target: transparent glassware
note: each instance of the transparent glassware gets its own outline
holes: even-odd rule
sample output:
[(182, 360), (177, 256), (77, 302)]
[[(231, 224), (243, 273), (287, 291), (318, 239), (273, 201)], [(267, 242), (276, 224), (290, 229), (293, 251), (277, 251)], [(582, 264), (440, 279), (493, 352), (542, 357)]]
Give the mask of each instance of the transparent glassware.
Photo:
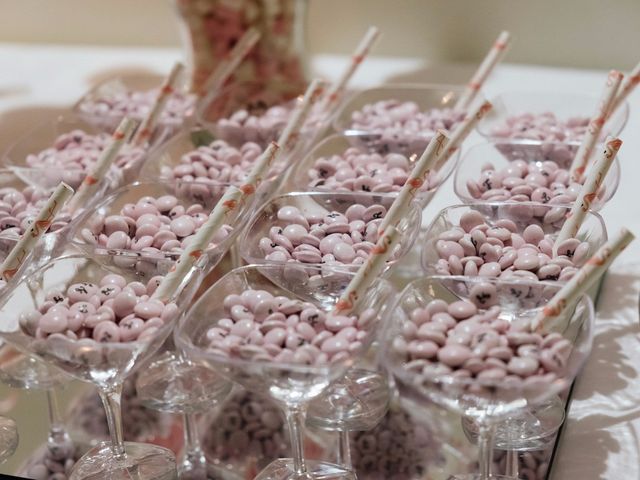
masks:
[[(383, 155), (390, 153), (399, 153), (408, 157), (409, 165), (413, 166), (425, 149), (401, 149), (397, 152), (391, 148), (386, 148), (374, 142), (370, 143), (370, 135), (365, 133), (348, 133), (346, 134), (334, 134), (320, 141), (302, 158), (295, 162), (285, 182), (287, 191), (334, 191), (326, 187), (314, 185), (309, 173), (310, 169), (314, 168), (319, 159), (325, 158), (332, 163), (332, 156), (341, 156), (347, 149), (356, 148), (366, 154), (376, 153)], [(426, 207), (435, 194), (438, 187), (444, 183), (454, 170), (460, 158), (459, 150), (437, 173), (437, 177), (429, 182), (428, 186), (417, 197), (421, 206)], [(348, 185), (343, 188), (349, 189)]]
[[(540, 114), (547, 112), (553, 112), (559, 120), (565, 121), (571, 118), (579, 117), (589, 119), (594, 113), (600, 100), (598, 95), (585, 94), (570, 92), (514, 91), (502, 93), (491, 99), (493, 108), (479, 124), (477, 129), (479, 133), (488, 139), (496, 138), (496, 130), (505, 125), (510, 117), (525, 113)], [(608, 120), (604, 128), (604, 135), (616, 136), (622, 132), (627, 122), (629, 115), (629, 106), (627, 101), (619, 108), (613, 117)]]
[[(78, 217), (74, 224), (75, 234), (71, 240), (72, 244), (81, 250), (90, 254), (97, 249), (106, 248), (95, 243), (95, 239), (87, 239), (83, 234), (84, 229), (95, 230), (103, 228), (105, 218), (111, 215), (120, 215), (123, 208), (126, 204), (135, 204), (141, 199), (148, 196), (156, 198), (168, 195), (176, 197), (178, 204), (186, 209), (193, 205), (202, 205), (206, 214), (210, 212), (223, 195), (228, 184), (213, 185), (197, 182), (186, 182), (172, 183), (156, 181), (158, 182), (141, 182), (123, 187), (114, 192), (99, 203), (93, 209)], [(207, 271), (211, 270), (222, 258), (241, 230), (248, 214), (252, 209), (253, 201), (249, 201), (233, 211), (227, 220), (227, 225), (237, 226), (221, 241), (205, 250), (204, 255), (206, 263), (203, 268)], [(176, 261), (179, 257), (182, 251), (156, 252), (148, 252), (131, 249), (108, 249), (116, 254), (120, 253), (163, 258)], [(131, 256), (125, 256), (122, 261), (126, 262)]]
[(233, 474), (208, 462), (202, 449), (198, 426), (198, 416), (220, 405), (228, 398), (232, 388), (232, 383), (200, 362), (186, 357), (174, 349), (168, 349), (159, 355), (153, 356), (150, 362), (142, 367), (145, 371), (145, 375), (138, 376), (136, 387), (138, 396), (148, 408), (174, 413), (182, 414), (183, 422), (184, 442), (181, 456), (178, 460), (178, 479), (183, 480), (206, 480), (210, 476), (223, 478)]
[[(276, 141), (284, 129), (289, 116), (293, 112), (296, 98), (304, 93), (305, 86), (301, 84), (291, 84), (275, 82), (270, 80), (257, 80), (246, 82), (241, 82), (230, 85), (219, 91), (210, 92), (198, 106), (196, 113), (198, 123), (213, 134), (217, 138), (221, 139), (234, 146), (240, 146), (248, 141), (257, 142), (263, 149), (272, 141)], [(236, 112), (243, 110), (254, 116), (262, 116), (269, 108), (279, 106), (282, 110), (276, 121), (259, 123), (252, 128), (248, 127), (237, 126), (229, 122)]]
[[(14, 190), (18, 192), (23, 196), (21, 201), (29, 202), (21, 212), (17, 209), (14, 215), (6, 211), (0, 213), (3, 218), (0, 221), (0, 257), (4, 260), (10, 249), (30, 225), (28, 217), (33, 219), (57, 185), (37, 185), (25, 180), (21, 174), (27, 172), (31, 175), (41, 176), (41, 172), (36, 169), (22, 169), (22, 173), (11, 169), (0, 169), (0, 189), (11, 196)], [(63, 208), (53, 220), (46, 234), (41, 238), (33, 252), (33, 259), (37, 258), (41, 263), (62, 253), (75, 229), (74, 220), (84, 211), (92, 208), (95, 203), (93, 198), (82, 208), (71, 214)], [(36, 264), (25, 262), (25, 267), (33, 268)], [(103, 188), (95, 196), (99, 197), (105, 189)], [(23, 216), (26, 211), (30, 212), (27, 218)]]
[[(93, 87), (75, 103), (72, 110), (81, 119), (103, 131), (110, 132), (114, 131), (127, 112), (129, 117), (139, 122), (143, 120), (148, 113), (156, 97), (160, 87), (160, 81), (146, 78), (140, 79), (135, 79), (131, 77), (109, 79)], [(151, 141), (151, 146), (157, 146), (183, 126), (193, 122), (197, 97), (188, 93), (186, 85), (182, 85), (169, 99), (165, 111), (160, 118), (157, 129)], [(127, 100), (136, 107), (125, 111), (121, 105)]]
[[(239, 239), (241, 257), (249, 264), (261, 264), (265, 263), (278, 264), (284, 269), (286, 276), (294, 277), (299, 273), (295, 266), (298, 262), (278, 262), (274, 260), (266, 260), (259, 244), (261, 238), (269, 236), (269, 230), (275, 226), (283, 228), (293, 222), (278, 218), (278, 212), (281, 208), (291, 206), (298, 208), (301, 213), (306, 216), (324, 215), (335, 210), (343, 215), (349, 207), (355, 204), (360, 204), (364, 206), (381, 205), (388, 209), (395, 199), (395, 195), (385, 194), (358, 193), (298, 192), (278, 196), (272, 199), (261, 208), (253, 217)], [(421, 217), (421, 211), (417, 203), (412, 203), (407, 214), (399, 224), (399, 230), (402, 236), (397, 252), (387, 263), (392, 264), (399, 259), (412, 248), (420, 227)]]
[(352, 128), (352, 117), (353, 113), (360, 110), (366, 105), (385, 100), (397, 100), (403, 102), (411, 101), (416, 103), (422, 112), (434, 109), (450, 109), (454, 107), (459, 97), (464, 90), (464, 86), (456, 85), (414, 84), (390, 84), (355, 92), (345, 101), (333, 120), (332, 124), (335, 131), (347, 135), (356, 135), (363, 148), (375, 149), (377, 151), (393, 151), (409, 156), (414, 153), (424, 151), (435, 132), (426, 132), (422, 134), (410, 134), (390, 137), (379, 131), (369, 131)]
[[(572, 207), (564, 206), (540, 204), (532, 202), (524, 202), (516, 204), (511, 204), (499, 202), (488, 202), (486, 203), (471, 203), (464, 205), (454, 205), (446, 208), (437, 213), (425, 232), (421, 252), (421, 263), (424, 272), (429, 275), (436, 275), (435, 265), (440, 258), (435, 246), (442, 235), (453, 228), (460, 227), (461, 219), (468, 212), (479, 212), (484, 218), (485, 223), (493, 227), (501, 220), (511, 220), (517, 227), (516, 233), (521, 235), (529, 225), (537, 225), (541, 227), (545, 234), (549, 234), (555, 239)], [(607, 240), (607, 233), (604, 221), (600, 214), (590, 211), (586, 216), (584, 221), (577, 233), (575, 238), (590, 245), (585, 258), (590, 258)], [(546, 223), (541, 220), (545, 213), (553, 209), (565, 212), (558, 222)], [(538, 214), (534, 217), (528, 214), (535, 210)]]
[(249, 53), (240, 66), (234, 73), (234, 80), (243, 81), (271, 78), (281, 82), (292, 84), (304, 82), (307, 71), (306, 34), (307, 0), (279, 0), (265, 4), (251, 0), (235, 0), (231, 1), (209, 0), (198, 1), (186, 0), (172, 0), (177, 15), (180, 21), (182, 42), (191, 74), (191, 87), (195, 90), (201, 90), (207, 79), (219, 63), (224, 60), (244, 32), (249, 28), (256, 28), (261, 34), (260, 41)]
[[(61, 180), (74, 188), (78, 187), (88, 172), (82, 169), (69, 167), (62, 169), (30, 167), (26, 162), (27, 156), (51, 148), (58, 137), (75, 130), (81, 130), (90, 135), (107, 135), (88, 122), (73, 115), (61, 115), (56, 120), (39, 124), (19, 138), (5, 151), (2, 157), (2, 164), (13, 171), (28, 184), (48, 188), (56, 186)], [(132, 152), (131, 157), (121, 160), (124, 164), (118, 165), (114, 164), (103, 184), (98, 191), (97, 196), (103, 195), (107, 189), (112, 189), (135, 180), (141, 167), (146, 160), (147, 151), (140, 148)]]
[[(525, 410), (507, 418), (497, 424), (495, 433), (494, 446), (497, 450), (504, 450), (508, 452), (535, 451), (544, 450), (552, 446), (556, 439), (555, 437), (565, 418), (564, 402), (557, 395), (531, 410)], [(463, 429), (469, 440), (475, 443), (478, 439), (478, 426), (468, 417), (463, 417), (462, 422)]]
[[(306, 282), (289, 282), (282, 278), (280, 267), (267, 265), (250, 265), (232, 271), (203, 294), (198, 301), (180, 321), (175, 337), (176, 343), (194, 358), (199, 358), (221, 373), (251, 391), (265, 395), (274, 401), (285, 411), (293, 449), (293, 459), (278, 459), (256, 476), (258, 480), (270, 479), (353, 478), (353, 474), (339, 466), (323, 462), (306, 462), (304, 458), (301, 437), (307, 407), (310, 401), (317, 397), (335, 380), (345, 374), (348, 368), (363, 356), (375, 337), (380, 318), (385, 311), (392, 289), (386, 281), (378, 279), (363, 296), (355, 314), (366, 308), (372, 308), (378, 317), (366, 326), (367, 337), (362, 339), (362, 348), (344, 355), (342, 360), (315, 365), (275, 362), (257, 359), (253, 360), (223, 356), (208, 348), (207, 331), (227, 315), (221, 302), (212, 299), (221, 299), (230, 294), (240, 294), (248, 289), (264, 290), (273, 295), (282, 295), (311, 303), (324, 312), (329, 312), (355, 274), (343, 270), (325, 271), (323, 279), (310, 285)], [(320, 272), (318, 267), (308, 266), (309, 270)], [(272, 282), (270, 278), (279, 278), (279, 282)]]
[(350, 433), (356, 431), (365, 431), (373, 429), (384, 417), (389, 408), (391, 397), (391, 392), (388, 378), (384, 372), (372, 369), (354, 367), (348, 370), (345, 376), (332, 383), (322, 395), (311, 402), (307, 415), (307, 425), (324, 430), (337, 432), (338, 437), (337, 458), (337, 463), (350, 471), (354, 470), (352, 461)]
[[(199, 147), (206, 147), (219, 138), (205, 130), (199, 129), (183, 129), (162, 145), (154, 149), (140, 171), (138, 182), (163, 182), (178, 183), (182, 181), (175, 178), (172, 172), (174, 168), (184, 164), (181, 159), (188, 154), (195, 153)], [(276, 159), (256, 194), (256, 198), (265, 199), (275, 191), (282, 179), (284, 172), (288, 167), (289, 155), (279, 155)], [(229, 184), (228, 180), (218, 180), (218, 177), (213, 178), (209, 176), (207, 182), (213, 186), (225, 186)], [(247, 171), (243, 177), (243, 180), (250, 173)], [(195, 178), (190, 181), (203, 179)]]
[[(170, 451), (161, 447), (123, 441), (120, 403), (123, 381), (128, 375), (157, 349), (171, 331), (172, 322), (167, 323), (149, 338), (128, 342), (102, 342), (74, 340), (64, 335), (54, 335), (43, 339), (28, 335), (22, 331), (19, 321), (21, 313), (36, 310), (42, 305), (48, 292), (66, 289), (71, 285), (82, 281), (97, 283), (107, 274), (118, 273), (129, 281), (145, 281), (158, 274), (166, 274), (174, 263), (156, 259), (135, 259), (133, 268), (123, 268), (115, 265), (124, 255), (102, 254), (96, 253), (91, 257), (79, 254), (67, 255), (51, 261), (20, 279), (4, 297), (0, 312), (0, 332), (3, 338), (18, 348), (54, 365), (73, 377), (97, 386), (104, 404), (111, 435), (111, 442), (101, 443), (86, 453), (76, 464), (71, 474), (70, 479), (109, 478), (145, 478), (174, 479), (176, 472), (175, 459)], [(176, 295), (171, 299), (179, 308), (191, 299), (201, 275), (198, 268), (193, 268), (178, 287)]]
[[(145, 374), (138, 377), (137, 386), (138, 395), (149, 408), (165, 411), (182, 413), (184, 417), (185, 445), (184, 454), (179, 466), (180, 478), (195, 478), (197, 471), (205, 469), (206, 465), (198, 437), (196, 415), (224, 399), (231, 389), (229, 383), (197, 362), (186, 358), (176, 351), (170, 337), (164, 345), (144, 366)], [(78, 223), (76, 236), (72, 242), (89, 254), (97, 247), (82, 237), (82, 229), (87, 228), (93, 230), (92, 225), (100, 225), (103, 219), (110, 215), (118, 215), (125, 204), (134, 203), (147, 195), (156, 198), (172, 194), (185, 209), (194, 204), (203, 205), (206, 212), (211, 211), (222, 196), (228, 185), (209, 185), (197, 182), (164, 183), (158, 182), (146, 182), (124, 187), (115, 192), (98, 205), (94, 211), (84, 216)], [(252, 206), (251, 201), (236, 210), (227, 220), (234, 228), (225, 239), (204, 251), (202, 267), (205, 275), (215, 268), (234, 243)], [(174, 261), (179, 258), (180, 252), (142, 252), (129, 249), (110, 249), (115, 253), (136, 254), (162, 257)]]
[[(248, 142), (256, 143), (264, 149), (271, 141), (277, 141), (284, 130), (292, 114), (303, 98), (307, 85), (275, 82), (269, 79), (235, 83), (220, 90), (209, 93), (198, 105), (196, 115), (198, 123), (215, 138), (223, 140), (229, 144), (238, 148)], [(294, 149), (286, 153), (287, 159), (299, 159), (324, 133), (329, 127), (334, 114), (320, 113), (317, 109), (320, 101), (313, 106), (305, 123), (301, 128), (297, 144)]]
[[(462, 157), (454, 175), (454, 193), (465, 203), (474, 203), (483, 201), (472, 196), (466, 182), (470, 180), (476, 181), (480, 180), (483, 167), (486, 163), (492, 163), (497, 172), (508, 165), (512, 161), (521, 159), (530, 164), (553, 160), (560, 168), (569, 169), (572, 160), (579, 147), (578, 143), (564, 143), (544, 142), (528, 140), (515, 140), (511, 141), (499, 141), (476, 145), (468, 149)], [(614, 195), (618, 187), (621, 176), (620, 156), (618, 155), (604, 180), (597, 196), (591, 204), (591, 210), (599, 211)]]
[[(278, 458), (286, 456), (290, 450), (286, 429), (286, 423), (280, 408), (264, 396), (248, 391), (235, 383), (231, 396), (222, 405), (206, 417), (202, 430), (205, 432), (202, 441), (204, 451), (209, 464), (224, 470), (225, 474), (235, 474), (240, 478), (253, 478), (256, 473)], [(317, 446), (310, 436), (305, 435), (305, 448), (315, 450)], [(249, 438), (248, 444), (229, 441), (232, 437)]]
[(400, 393), (418, 403), (432, 401), (454, 412), (472, 419), (478, 426), (480, 461), (480, 475), (458, 476), (452, 478), (494, 479), (509, 478), (491, 474), (494, 431), (496, 422), (525, 409), (540, 405), (570, 386), (590, 352), (593, 336), (594, 313), (592, 301), (585, 295), (574, 305), (570, 305), (562, 319), (551, 327), (546, 333), (557, 333), (562, 341), (567, 340), (571, 349), (567, 351), (566, 363), (550, 377), (540, 381), (508, 381), (459, 376), (439, 360), (422, 362), (431, 368), (423, 369), (422, 364), (410, 364), (408, 355), (401, 345), (405, 340), (403, 325), (409, 321), (411, 313), (418, 307), (424, 307), (432, 300), (440, 299), (448, 304), (469, 297), (474, 286), (490, 283), (495, 289), (495, 305), (500, 307), (499, 319), (509, 322), (509, 328), (523, 328), (522, 332), (526, 334), (534, 317), (560, 288), (560, 285), (544, 282), (532, 283), (520, 281), (515, 282), (484, 278), (434, 276), (417, 280), (409, 284), (400, 295), (387, 315), (388, 328), (382, 337), (380, 361), (387, 365), (396, 380)]
[(0, 463), (4, 462), (14, 454), (19, 442), (19, 436), (17, 424), (13, 419), (4, 416), (0, 416)]

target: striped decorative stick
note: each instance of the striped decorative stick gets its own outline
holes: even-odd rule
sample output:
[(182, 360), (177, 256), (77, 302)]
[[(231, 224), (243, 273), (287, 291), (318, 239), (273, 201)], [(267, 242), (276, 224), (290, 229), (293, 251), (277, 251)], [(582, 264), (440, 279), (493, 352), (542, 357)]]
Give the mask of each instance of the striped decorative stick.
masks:
[(635, 237), (628, 229), (622, 229), (618, 234), (599, 249), (561, 289), (557, 292), (533, 321), (533, 329), (538, 332), (547, 332), (554, 326), (565, 309), (580, 297), (598, 278), (604, 274), (614, 260)]
[(334, 313), (343, 315), (353, 311), (369, 287), (380, 275), (385, 267), (385, 263), (392, 253), (400, 239), (400, 235), (394, 226), (389, 226), (384, 233), (379, 239), (366, 261), (358, 270), (334, 307), (333, 311)]
[(104, 179), (123, 146), (128, 142), (137, 124), (135, 120), (124, 118), (120, 123), (114, 132), (110, 143), (103, 151), (91, 170), (84, 179), (77, 191), (69, 203), (69, 210), (73, 213), (79, 208), (85, 205), (90, 198), (94, 195), (99, 183)]
[(587, 214), (593, 201), (596, 197), (601, 186), (622, 144), (619, 138), (607, 140), (604, 150), (601, 155), (594, 165), (590, 169), (588, 175), (573, 205), (556, 239), (553, 249), (555, 253), (559, 245), (568, 238), (575, 237)]
[(261, 34), (256, 28), (252, 27), (246, 31), (233, 48), (219, 64), (203, 84), (198, 92), (199, 96), (203, 96), (211, 92), (218, 91), (222, 88), (234, 72), (260, 39)]
[(485, 82), (496, 66), (502, 59), (506, 53), (512, 37), (508, 31), (503, 31), (499, 36), (469, 82), (455, 105), (455, 109), (460, 110), (466, 110), (475, 98)]
[(466, 138), (471, 132), (477, 124), (493, 107), (489, 101), (485, 101), (472, 111), (467, 113), (464, 119), (451, 134), (447, 148), (439, 155), (433, 168), (433, 171), (439, 172), (442, 168), (460, 147)]
[(73, 195), (74, 191), (71, 187), (63, 182), (61, 182), (52, 194), (38, 214), (29, 228), (27, 229), (7, 256), (0, 267), (0, 275), (7, 282), (11, 280), (19, 270), (39, 240), (46, 232), (54, 219), (69, 198)]
[(429, 172), (435, 163), (438, 157), (448, 146), (449, 140), (444, 131), (438, 130), (419, 159), (415, 164), (409, 176), (385, 216), (382, 220), (378, 228), (379, 235), (383, 235), (390, 226), (397, 227), (402, 218), (406, 215), (412, 200), (417, 196), (424, 183)]
[(640, 63), (638, 63), (626, 78), (620, 87), (619, 93), (617, 95), (611, 106), (608, 114), (608, 118), (610, 118), (624, 102), (626, 99), (632, 92), (640, 83)]
[(212, 210), (207, 220), (194, 235), (194, 239), (184, 250), (172, 269), (162, 281), (152, 297), (164, 301), (169, 300), (181, 283), (183, 279), (193, 267), (207, 248), (212, 238), (232, 212), (245, 202), (255, 193), (276, 157), (280, 147), (273, 141), (266, 149), (254, 165), (244, 184), (240, 187), (232, 186), (228, 187), (225, 193)]
[(592, 154), (612, 105), (624, 76), (619, 71), (613, 70), (609, 74), (599, 103), (596, 111), (590, 121), (587, 129), (570, 167), (570, 172), (572, 181), (581, 182), (585, 171), (590, 161)]
[(308, 117), (312, 107), (320, 97), (323, 92), (324, 82), (318, 79), (314, 79), (308, 87), (302, 100), (297, 106), (283, 131), (278, 139), (277, 143), (281, 147), (283, 152), (289, 152), (293, 150), (299, 140), (301, 130)]
[(322, 100), (319, 110), (327, 116), (333, 112), (348, 83), (364, 60), (368, 55), (372, 47), (381, 34), (379, 30), (376, 26), (371, 26), (366, 33), (355, 50), (350, 63), (346, 69), (336, 81), (330, 86)]
[(184, 65), (177, 61), (161, 87), (157, 97), (149, 112), (140, 125), (132, 141), (133, 146), (141, 146), (147, 143), (151, 137), (155, 129), (159, 119), (170, 97), (177, 88), (180, 79), (184, 70)]

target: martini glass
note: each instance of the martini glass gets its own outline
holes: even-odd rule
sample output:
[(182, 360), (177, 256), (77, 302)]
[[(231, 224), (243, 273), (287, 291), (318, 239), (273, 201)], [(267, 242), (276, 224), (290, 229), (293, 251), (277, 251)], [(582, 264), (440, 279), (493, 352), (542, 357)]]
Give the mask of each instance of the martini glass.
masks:
[(370, 368), (356, 368), (348, 369), (344, 377), (332, 383), (322, 395), (310, 403), (307, 419), (307, 425), (329, 431), (337, 432), (338, 436), (337, 462), (348, 470), (353, 470), (350, 441), (350, 432), (371, 430), (382, 420), (388, 411), (391, 398), (391, 393), (387, 376), (383, 373)]
[[(309, 402), (320, 396), (331, 383), (344, 375), (366, 352), (374, 338), (381, 315), (385, 310), (392, 289), (386, 281), (378, 279), (363, 296), (359, 307), (353, 312), (359, 319), (370, 318), (362, 321), (360, 343), (330, 359), (329, 354), (312, 358), (303, 353), (296, 360), (282, 356), (275, 362), (271, 356), (262, 354), (249, 344), (226, 351), (211, 347), (208, 335), (224, 325), (229, 313), (221, 301), (231, 295), (253, 295), (257, 289), (269, 302), (272, 297), (287, 297), (289, 303), (273, 303), (272, 308), (285, 308), (305, 305), (314, 310), (314, 315), (297, 317), (297, 321), (311, 326), (318, 325), (317, 319), (329, 313), (355, 273), (344, 270), (320, 269), (319, 265), (306, 267), (317, 272), (309, 276), (313, 281), (287, 281), (283, 276), (281, 267), (249, 265), (232, 271), (206, 291), (180, 322), (175, 336), (177, 344), (194, 358), (198, 358), (251, 391), (268, 396), (284, 410), (289, 428), (294, 458), (276, 460), (259, 473), (256, 479), (298, 480), (323, 479), (353, 479), (354, 474), (340, 466), (322, 461), (306, 461), (303, 454), (302, 431)], [(259, 328), (271, 328), (271, 324), (267, 323)], [(300, 348), (308, 345), (299, 343)], [(314, 348), (305, 348), (311, 352)]]
[[(0, 312), (0, 329), (4, 339), (22, 350), (49, 362), (74, 377), (97, 386), (105, 408), (112, 441), (100, 443), (90, 450), (77, 462), (71, 474), (71, 479), (174, 479), (176, 474), (175, 459), (170, 451), (162, 447), (123, 441), (121, 419), (121, 396), (124, 379), (160, 346), (171, 330), (172, 322), (170, 318), (153, 333), (129, 342), (102, 342), (60, 334), (45, 336), (31, 334), (19, 324), (22, 316), (40, 309), (49, 298), (58, 298), (53, 292), (66, 292), (71, 285), (86, 282), (97, 284), (108, 274), (119, 274), (128, 281), (148, 282), (153, 276), (166, 274), (173, 264), (165, 260), (136, 257), (130, 259), (129, 268), (122, 267), (124, 254), (115, 255), (96, 251), (93, 256), (73, 254), (56, 259), (22, 277), (4, 297)], [(177, 310), (190, 299), (201, 276), (200, 269), (196, 267), (184, 278), (170, 302), (176, 304)]]
[[(411, 282), (398, 298), (388, 317), (388, 329), (385, 333), (380, 358), (388, 366), (395, 378), (401, 394), (419, 402), (432, 401), (450, 410), (473, 419), (478, 426), (480, 461), (480, 474), (454, 476), (450, 478), (482, 480), (510, 478), (491, 474), (494, 431), (496, 423), (512, 415), (542, 404), (568, 387), (574, 379), (591, 349), (594, 318), (592, 301), (585, 295), (581, 297), (577, 304), (569, 306), (562, 320), (541, 334), (531, 333), (531, 322), (553, 295), (560, 289), (559, 285), (546, 282), (533, 283), (492, 279), (474, 279), (467, 277), (429, 277)], [(521, 346), (516, 339), (538, 342), (540, 355), (560, 341), (562, 351), (554, 368), (542, 367), (536, 374), (528, 375), (512, 366), (495, 377), (478, 374), (493, 367), (500, 369), (498, 362), (489, 359), (489, 354), (478, 349), (478, 356), (469, 358), (481, 369), (477, 374), (471, 373), (471, 364), (466, 361), (456, 367), (439, 348), (436, 354), (418, 354), (421, 358), (415, 358), (416, 347), (421, 340), (410, 326), (419, 318), (425, 319), (418, 311), (430, 310), (437, 303), (448, 306), (463, 299), (473, 299), (477, 294), (477, 288), (490, 289), (490, 309), (480, 311), (476, 321), (483, 325), (473, 332), (487, 339), (487, 331), (500, 328), (512, 349), (513, 359), (525, 352), (516, 350)]]

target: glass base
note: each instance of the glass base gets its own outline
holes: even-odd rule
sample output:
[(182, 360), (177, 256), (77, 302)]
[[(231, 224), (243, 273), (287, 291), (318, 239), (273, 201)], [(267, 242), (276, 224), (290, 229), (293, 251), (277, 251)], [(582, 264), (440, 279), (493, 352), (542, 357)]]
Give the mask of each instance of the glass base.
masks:
[[(560, 397), (554, 397), (552, 400), (534, 408), (528, 409), (516, 416), (515, 415), (499, 422), (496, 426), (496, 430), (494, 438), (494, 448), (500, 450), (523, 451), (534, 451), (543, 450), (555, 442), (555, 436), (564, 421), (565, 413), (564, 405)], [(463, 417), (462, 424), (464, 432), (474, 444), (477, 440), (477, 425), (469, 418)]]
[(19, 436), (16, 422), (9, 418), (0, 416), (0, 463), (2, 463), (14, 454), (19, 442)]
[(495, 475), (493, 474), (483, 478), (478, 472), (474, 474), (462, 474), (449, 476), (447, 480), (519, 480), (515, 477), (511, 477), (503, 475)]
[(244, 477), (235, 472), (234, 472), (209, 464), (203, 466), (197, 465), (184, 468), (184, 465), (179, 466), (178, 471), (178, 480), (244, 480)]
[(349, 369), (343, 378), (336, 380), (317, 398), (310, 403), (306, 421), (307, 425), (325, 430), (336, 431), (342, 430), (351, 431), (365, 431), (374, 428), (382, 419), (388, 410), (390, 399), (390, 391), (387, 378), (376, 372), (363, 369)]
[(339, 480), (357, 480), (356, 474), (337, 465), (326, 462), (316, 461), (306, 461), (307, 471), (304, 475), (297, 475), (293, 468), (293, 459), (279, 459), (274, 461), (270, 464), (256, 476), (254, 480)]
[(110, 442), (101, 442), (85, 454), (75, 465), (68, 480), (175, 480), (177, 475), (175, 458), (172, 452), (165, 448), (149, 444), (125, 442), (126, 457), (122, 459), (115, 459), (112, 451)]
[(136, 388), (138, 397), (146, 407), (157, 410), (178, 413), (194, 413), (208, 411), (217, 403), (225, 399), (231, 392), (232, 384), (226, 379), (207, 367), (193, 361), (185, 359), (174, 351), (166, 351), (141, 370), (145, 372), (137, 377)]

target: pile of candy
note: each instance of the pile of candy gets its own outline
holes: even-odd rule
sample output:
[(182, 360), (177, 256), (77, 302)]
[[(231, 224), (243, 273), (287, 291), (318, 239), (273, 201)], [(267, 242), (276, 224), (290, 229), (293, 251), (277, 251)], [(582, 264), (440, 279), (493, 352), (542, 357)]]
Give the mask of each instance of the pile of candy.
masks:
[(225, 297), (223, 303), (227, 317), (222, 319), (206, 333), (210, 351), (222, 356), (282, 363), (292, 363), (304, 365), (321, 365), (349, 358), (349, 353), (362, 348), (362, 341), (370, 335), (364, 327), (376, 318), (376, 312), (369, 308), (359, 315), (340, 315), (324, 312), (312, 304), (282, 296), (275, 297), (266, 291), (248, 289), (240, 295), (231, 294)]
[(157, 288), (160, 277), (154, 277), (145, 285), (137, 281), (127, 282), (125, 278), (116, 274), (108, 274), (97, 284), (85, 282), (72, 285), (65, 291), (49, 291), (44, 302), (37, 310), (21, 314), (20, 325), (25, 334), (40, 338), (50, 338), (57, 335), (73, 340), (77, 340), (79, 344), (89, 346), (97, 342), (134, 342), (152, 338), (158, 330), (177, 316), (177, 308), (175, 304), (165, 304), (161, 301), (149, 298)]

